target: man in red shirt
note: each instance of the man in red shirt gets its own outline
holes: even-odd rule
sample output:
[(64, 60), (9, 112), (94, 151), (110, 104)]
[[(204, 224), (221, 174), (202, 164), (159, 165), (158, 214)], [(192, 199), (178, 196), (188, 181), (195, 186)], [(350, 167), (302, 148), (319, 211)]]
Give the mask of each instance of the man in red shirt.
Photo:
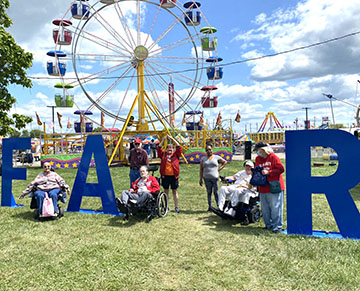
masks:
[[(162, 180), (162, 185), (164, 189), (165, 194), (168, 196), (170, 185), (172, 190), (175, 207), (175, 212), (179, 214), (178, 201), (178, 194), (177, 189), (179, 185), (178, 180), (179, 175), (180, 171), (179, 164), (179, 159), (182, 153), (182, 148), (176, 139), (168, 135), (165, 135), (160, 144), (157, 146), (157, 150), (158, 156), (161, 160), (160, 168), (160, 172)], [(176, 145), (176, 150), (173, 144), (168, 144), (165, 152), (162, 148), (166, 138), (171, 139)]]
[(141, 139), (137, 138), (134, 142), (134, 148), (130, 150), (129, 158), (130, 168), (129, 177), (130, 175), (130, 187), (132, 187), (132, 183), (137, 180), (140, 176), (140, 172), (139, 171), (140, 167), (144, 165), (148, 166), (149, 165), (148, 156), (147, 152), (143, 149), (141, 147), (142, 142)]

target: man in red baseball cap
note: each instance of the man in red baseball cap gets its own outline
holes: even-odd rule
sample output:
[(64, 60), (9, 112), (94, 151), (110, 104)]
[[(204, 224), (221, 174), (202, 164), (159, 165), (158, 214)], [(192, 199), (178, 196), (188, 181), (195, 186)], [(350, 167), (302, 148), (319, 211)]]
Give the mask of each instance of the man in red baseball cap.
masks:
[(147, 166), (149, 165), (147, 152), (141, 147), (142, 141), (138, 138), (134, 140), (134, 147), (130, 152), (129, 158), (130, 168), (129, 177), (130, 175), (130, 188), (132, 184), (132, 183), (136, 181), (140, 176), (140, 172), (139, 171), (140, 167), (144, 165)]

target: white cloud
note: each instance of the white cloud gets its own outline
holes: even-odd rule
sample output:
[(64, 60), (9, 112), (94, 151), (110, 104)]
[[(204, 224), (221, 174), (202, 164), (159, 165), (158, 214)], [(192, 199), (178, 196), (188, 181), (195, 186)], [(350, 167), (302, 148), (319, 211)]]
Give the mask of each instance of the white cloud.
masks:
[[(270, 16), (266, 17), (261, 13), (254, 22), (260, 27), (238, 35), (233, 40), (248, 42), (269, 41), (270, 53), (279, 52), (323, 41), (350, 33), (355, 32), (360, 23), (359, 15), (360, 7), (356, 1), (314, 0), (299, 2), (295, 9), (283, 10), (278, 10)], [(267, 59), (248, 64), (253, 67), (251, 74), (253, 80), (284, 80), (308, 77), (317, 77), (329, 74), (356, 73), (360, 65), (360, 52), (358, 48), (360, 44), (360, 39), (357, 35), (348, 38), (311, 48)], [(265, 46), (256, 50), (256, 55), (268, 53)], [(248, 53), (243, 56), (252, 56)]]

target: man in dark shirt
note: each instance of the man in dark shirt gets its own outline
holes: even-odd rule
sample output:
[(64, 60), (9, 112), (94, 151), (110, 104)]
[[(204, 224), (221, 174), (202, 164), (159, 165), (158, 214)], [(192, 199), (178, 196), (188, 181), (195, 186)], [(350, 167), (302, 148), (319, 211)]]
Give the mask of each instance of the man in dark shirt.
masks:
[(139, 139), (135, 139), (134, 144), (134, 148), (130, 150), (129, 160), (130, 166), (130, 170), (129, 174), (130, 178), (130, 186), (131, 188), (132, 183), (136, 181), (140, 176), (140, 172), (139, 171), (140, 167), (144, 165), (148, 166), (149, 165), (147, 152), (143, 149), (142, 150), (141, 145), (142, 141)]

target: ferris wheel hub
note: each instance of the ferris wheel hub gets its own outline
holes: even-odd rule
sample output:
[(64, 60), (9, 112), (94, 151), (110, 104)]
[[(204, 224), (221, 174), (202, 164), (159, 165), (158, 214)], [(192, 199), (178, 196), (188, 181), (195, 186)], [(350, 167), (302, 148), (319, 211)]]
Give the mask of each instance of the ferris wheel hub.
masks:
[(148, 56), (148, 50), (145, 46), (141, 45), (138, 45), (134, 50), (134, 55), (136, 59), (140, 61), (144, 61)]

